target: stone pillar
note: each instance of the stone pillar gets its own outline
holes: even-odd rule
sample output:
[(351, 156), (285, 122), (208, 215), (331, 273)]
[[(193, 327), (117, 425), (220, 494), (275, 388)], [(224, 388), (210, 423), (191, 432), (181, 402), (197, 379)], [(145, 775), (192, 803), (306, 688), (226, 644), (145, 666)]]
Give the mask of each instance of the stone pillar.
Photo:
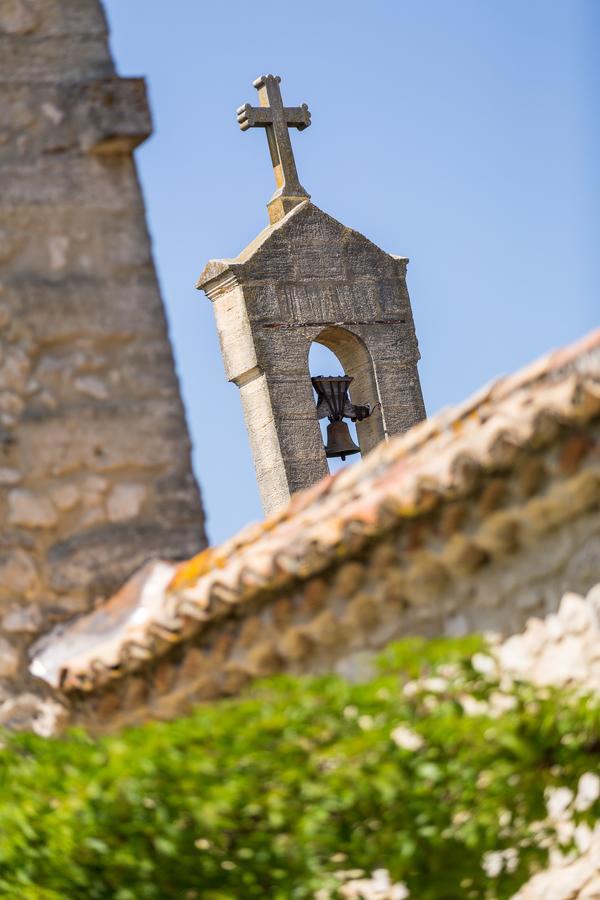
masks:
[(266, 514), (274, 512), (288, 501), (291, 493), (327, 474), (327, 465), (317, 419), (310, 381), (307, 377), (307, 353), (305, 335), (286, 336), (274, 334), (268, 345), (270, 358), (259, 361), (258, 354), (263, 356), (254, 339), (243, 286), (235, 279), (227, 275), (204, 288), (212, 301), (227, 379), (239, 387), (262, 504)]
[(99, 0), (12, 0), (0, 3), (0, 415), (0, 628), (13, 648), (0, 664), (0, 680), (20, 670), (22, 649), (38, 629), (88, 607), (113, 590), (149, 556), (187, 557), (205, 544), (202, 509), (190, 465), (190, 447), (150, 246), (132, 150), (152, 132), (143, 79), (118, 79), (108, 50), (105, 18)]

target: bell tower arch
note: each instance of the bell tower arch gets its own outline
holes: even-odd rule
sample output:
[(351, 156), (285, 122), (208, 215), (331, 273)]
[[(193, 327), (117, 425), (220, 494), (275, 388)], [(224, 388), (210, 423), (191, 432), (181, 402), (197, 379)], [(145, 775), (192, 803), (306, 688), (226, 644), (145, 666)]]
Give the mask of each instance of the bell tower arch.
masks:
[[(328, 473), (308, 364), (308, 353), (313, 340), (330, 348), (340, 360), (351, 383), (352, 404), (370, 408), (371, 414), (356, 423), (362, 455), (390, 436), (404, 431), (426, 416), (417, 369), (419, 355), (406, 280), (407, 259), (387, 254), (359, 233), (341, 224), (314, 205), (299, 183), (296, 170), (290, 167), (291, 145), (283, 134), (284, 124), (302, 129), (311, 124), (307, 107), (282, 107), (278, 79), (265, 75), (255, 83), (261, 104), (258, 108), (243, 106), (237, 113), (242, 129), (261, 126), (267, 130), (278, 190), (268, 205), (271, 223), (237, 258), (210, 260), (196, 285), (212, 300), (227, 378), (239, 387), (265, 514), (276, 512), (297, 491), (313, 485)], [(277, 140), (270, 133), (277, 123)]]
[(361, 454), (365, 455), (386, 437), (385, 427), (375, 369), (370, 351), (362, 338), (345, 327), (336, 324), (326, 326), (313, 340), (325, 346), (333, 352), (340, 361), (346, 375), (352, 378), (350, 389), (352, 403), (356, 406), (368, 406), (373, 410), (368, 416), (356, 421), (357, 436)]

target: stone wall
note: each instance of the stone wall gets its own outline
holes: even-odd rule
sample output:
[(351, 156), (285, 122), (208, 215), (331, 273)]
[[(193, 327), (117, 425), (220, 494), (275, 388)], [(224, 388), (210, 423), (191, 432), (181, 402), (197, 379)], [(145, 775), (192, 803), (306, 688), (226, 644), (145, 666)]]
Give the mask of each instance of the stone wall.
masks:
[(0, 0), (0, 519), (0, 683), (24, 679), (24, 650), (35, 634), (105, 598), (150, 555), (184, 558), (205, 545), (201, 504), (190, 466), (190, 444), (179, 394), (132, 151), (152, 131), (143, 80), (117, 78), (108, 48), (105, 17), (98, 0)]

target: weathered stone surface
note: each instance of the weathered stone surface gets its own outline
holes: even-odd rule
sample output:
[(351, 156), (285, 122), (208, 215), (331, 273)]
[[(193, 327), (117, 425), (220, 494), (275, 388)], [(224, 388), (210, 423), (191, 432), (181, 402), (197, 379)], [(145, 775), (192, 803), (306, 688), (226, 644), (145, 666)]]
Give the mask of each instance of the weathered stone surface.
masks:
[(24, 693), (17, 697), (9, 699), (0, 705), (0, 726), (15, 731), (32, 731), (43, 737), (50, 737), (60, 732), (66, 721), (68, 715), (65, 707), (51, 700), (45, 700), (32, 693)]
[(93, 528), (52, 545), (48, 553), (49, 584), (52, 590), (64, 595), (83, 588), (91, 599), (107, 596), (119, 587), (131, 571), (135, 570), (147, 560), (158, 556), (175, 560), (187, 556), (190, 548), (196, 546), (201, 536), (200, 523), (170, 528), (167, 534), (159, 522), (139, 524), (141, 523), (116, 523)]
[(69, 510), (76, 506), (80, 500), (81, 496), (81, 491), (77, 485), (70, 483), (58, 484), (50, 489), (50, 493), (53, 503), (60, 511), (64, 512)]
[(15, 606), (3, 617), (0, 623), (0, 628), (7, 633), (27, 633), (34, 634), (38, 632), (42, 624), (43, 618), (39, 606), (35, 605), (29, 605), (27, 606)]
[(5, 114), (0, 129), (0, 162), (33, 161), (39, 155), (76, 150), (102, 155), (117, 155), (130, 152), (136, 144), (148, 136), (150, 125), (143, 79), (104, 78), (74, 85), (69, 83), (63, 86), (40, 84), (17, 85), (0, 100), (0, 107)]
[(289, 135), (288, 128), (294, 127), (302, 131), (311, 124), (311, 116), (306, 103), (299, 107), (284, 107), (279, 86), (280, 77), (268, 74), (256, 79), (253, 83), (259, 94), (260, 107), (252, 107), (247, 103), (237, 110), (238, 123), (242, 131), (255, 127), (266, 128), (276, 184), (276, 191), (268, 206), (270, 221), (274, 223), (280, 220), (292, 209), (309, 196), (299, 181)]
[[(0, 517), (0, 627), (19, 650), (20, 664), (7, 655), (14, 691), (24, 690), (25, 644), (39, 628), (82, 611), (117, 586), (143, 559), (167, 546), (174, 556), (200, 549), (205, 542), (201, 504), (190, 466), (190, 447), (145, 220), (143, 203), (131, 151), (151, 132), (144, 79), (117, 77), (108, 47), (106, 23), (100, 0), (0, 0)], [(11, 721), (35, 720), (35, 711), (18, 708), (2, 713)]]
[(27, 597), (35, 595), (40, 584), (37, 569), (31, 555), (22, 549), (15, 548), (8, 550), (0, 550), (0, 593), (6, 593), (18, 597), (23, 596)]
[(308, 353), (312, 342), (322, 343), (334, 352), (353, 381), (350, 388), (352, 402), (358, 405), (381, 405), (372, 416), (356, 425), (362, 453), (367, 453), (387, 437), (405, 431), (425, 416), (417, 368), (419, 355), (406, 283), (406, 260), (385, 253), (361, 235), (345, 227), (304, 199), (268, 228), (234, 260), (209, 261), (198, 283), (212, 300), (227, 378), (239, 386), (263, 504), (267, 514), (283, 507), (291, 494), (313, 484), (326, 474), (327, 466), (308, 369)]
[(153, 408), (159, 420), (152, 418), (152, 403), (148, 401), (132, 409), (124, 402), (100, 409), (89, 404), (82, 404), (64, 409), (62, 416), (52, 409), (46, 414), (38, 409), (33, 417), (25, 417), (20, 427), (20, 456), (22, 467), (32, 478), (73, 476), (78, 472), (94, 471), (102, 473), (109, 473), (127, 469), (132, 465), (140, 471), (159, 471), (167, 473), (175, 460), (188, 457), (190, 447), (179, 411), (156, 403)]
[(4, 638), (0, 637), (0, 678), (9, 678), (15, 675), (19, 667), (20, 660), (20, 656), (17, 650)]
[[(97, 36), (104, 39), (104, 58), (107, 59), (106, 46), (106, 22), (102, 8), (98, 3), (87, 0), (3, 0), (0, 19), (1, 30), (7, 33), (30, 34), (32, 21), (38, 38), (53, 37), (61, 37), (70, 43), (79, 37), (90, 37)], [(25, 15), (25, 28), (10, 29), (10, 24), (16, 18), (20, 20)], [(63, 60), (62, 79), (69, 79), (69, 72), (65, 72), (64, 59)]]
[(18, 346), (6, 348), (0, 369), (0, 389), (14, 391), (18, 393), (22, 391), (25, 385), (31, 363), (25, 350)]
[(56, 509), (50, 499), (42, 495), (37, 495), (32, 491), (16, 489), (10, 492), (8, 497), (9, 511), (8, 520), (11, 524), (24, 526), (30, 528), (52, 528), (58, 523), (58, 517)]
[(9, 468), (0, 468), (0, 485), (13, 485), (18, 483), (22, 478), (21, 474), (18, 470)]
[(106, 383), (98, 378), (91, 376), (77, 378), (74, 383), (76, 390), (85, 395), (97, 400), (104, 400), (108, 398), (110, 391)]
[(16, 35), (24, 35), (36, 30), (40, 22), (39, 16), (36, 16), (34, 9), (31, 4), (24, 0), (1, 0), (0, 7), (0, 33)]
[[(103, 260), (99, 271), (93, 272), (92, 261), (107, 242), (91, 230), (87, 216), (79, 209), (78, 215), (69, 217), (67, 226), (81, 250), (75, 259), (81, 270), (77, 272), (70, 270), (68, 279), (56, 280), (44, 276), (47, 264), (42, 254), (32, 252), (18, 266), (39, 267), (39, 273), (17, 271), (10, 280), (0, 281), (0, 293), (13, 326), (17, 315), (22, 327), (26, 328), (33, 341), (68, 346), (70, 342), (85, 340), (113, 342), (122, 349), (126, 341), (145, 341), (150, 337), (159, 338), (164, 322), (160, 300), (153, 272), (147, 265), (124, 266), (123, 261), (108, 283), (101, 274), (109, 260)], [(120, 226), (109, 217), (101, 217), (96, 223), (101, 235), (117, 233), (119, 238), (123, 227), (122, 216)], [(126, 225), (135, 220), (129, 215), (126, 219)], [(93, 256), (88, 255), (90, 247), (94, 247)]]
[(147, 494), (147, 490), (144, 485), (138, 484), (122, 484), (114, 486), (107, 500), (107, 507), (109, 520), (113, 522), (120, 522), (134, 518), (138, 515), (142, 507)]

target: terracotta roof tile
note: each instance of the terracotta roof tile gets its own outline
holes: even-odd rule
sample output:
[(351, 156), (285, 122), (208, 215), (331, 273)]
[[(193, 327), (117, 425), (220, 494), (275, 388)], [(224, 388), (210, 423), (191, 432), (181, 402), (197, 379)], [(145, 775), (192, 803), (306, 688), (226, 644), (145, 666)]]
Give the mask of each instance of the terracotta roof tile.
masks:
[(232, 605), (248, 602), (267, 591), (277, 596), (298, 581), (318, 574), (361, 550), (369, 541), (406, 520), (423, 516), (443, 503), (468, 494), (477, 475), (511, 467), (518, 451), (552, 441), (560, 424), (583, 425), (600, 414), (600, 329), (573, 345), (550, 354), (517, 373), (490, 384), (461, 405), (446, 410), (375, 449), (365, 459), (295, 496), (285, 509), (264, 522), (249, 526), (219, 547), (211, 548), (177, 566), (158, 561), (148, 564), (129, 581), (121, 591), (95, 611), (50, 633), (34, 649), (30, 671), (63, 691), (92, 690), (135, 669), (222, 617)]

